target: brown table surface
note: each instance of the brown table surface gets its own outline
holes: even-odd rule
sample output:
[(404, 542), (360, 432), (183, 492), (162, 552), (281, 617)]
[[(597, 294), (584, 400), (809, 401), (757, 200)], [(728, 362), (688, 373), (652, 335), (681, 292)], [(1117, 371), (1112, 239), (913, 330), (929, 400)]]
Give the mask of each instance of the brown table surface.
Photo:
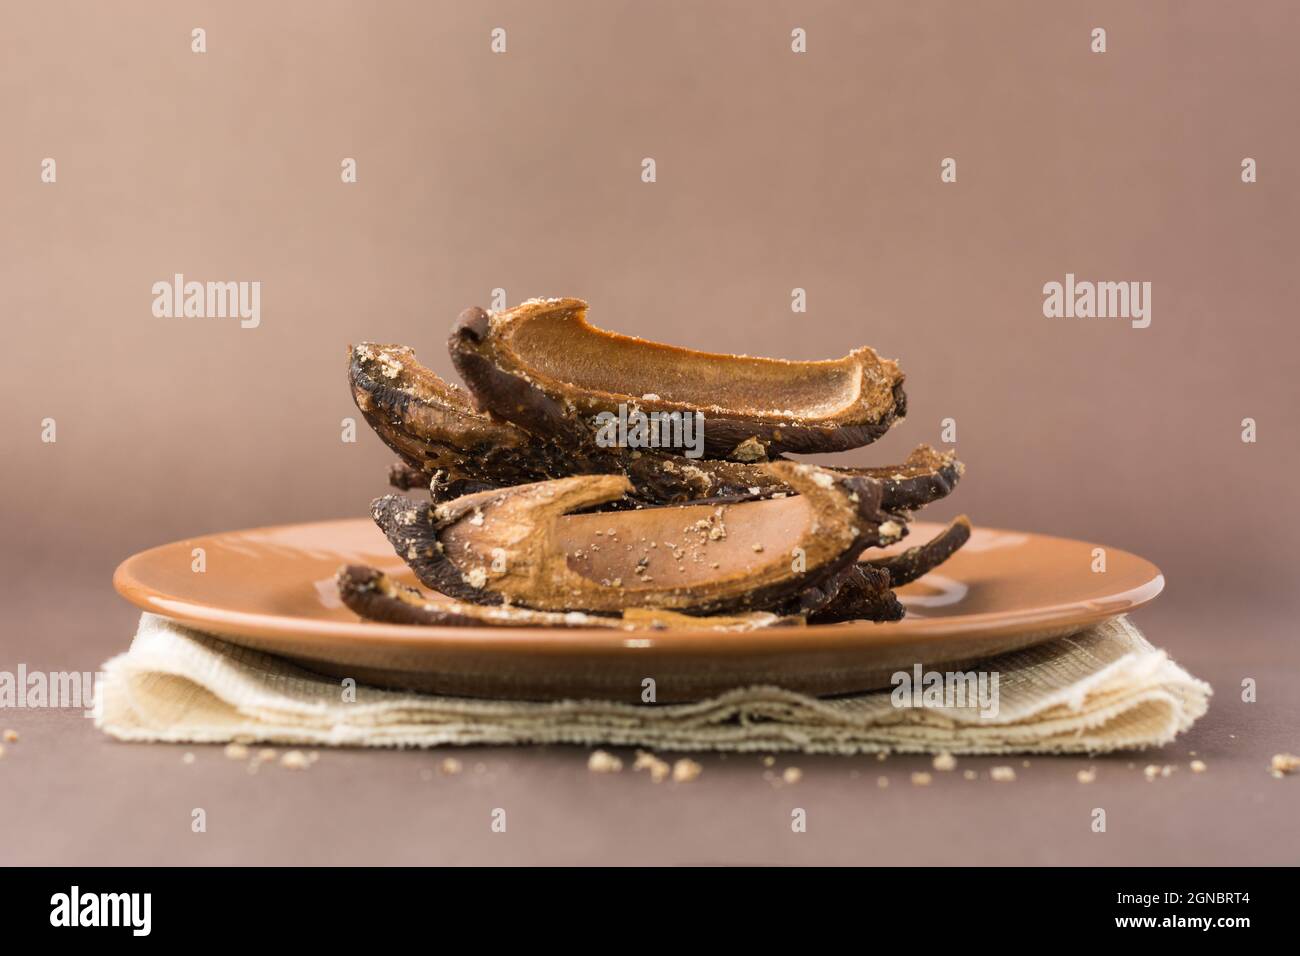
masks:
[[(492, 19), (458, 1), (314, 2), (309, 25), (292, 4), (188, 5), (140, 0), (129, 22), (107, 3), (8, 4), (0, 60), (17, 76), (40, 77), (0, 94), (0, 310), (7, 335), (1, 355), (0, 670), (89, 671), (128, 645), (138, 613), (110, 591), (111, 568), (130, 552), (209, 531), (365, 514), (393, 458), (364, 424), (349, 443), (345, 345), (365, 341), (409, 343), (436, 374), (457, 380), (442, 343), (459, 310), (540, 295), (582, 295), (598, 327), (710, 352), (825, 360), (868, 344), (906, 370), (908, 418), (892, 437), (824, 463), (880, 466), (960, 425), (956, 446), (969, 470), (956, 495), (922, 514), (1104, 542), (1154, 560), (1170, 587), (1136, 623), (1218, 692), (1205, 719), (1163, 753), (1030, 761), (1010, 784), (943, 773), (926, 789), (908, 783), (925, 758), (778, 758), (804, 771), (797, 785), (773, 787), (758, 756), (703, 756), (704, 775), (688, 785), (653, 785), (644, 774), (592, 775), (577, 747), (463, 752), (466, 773), (426, 778), (442, 753), (330, 751), (304, 773), (269, 765), (253, 776), (215, 747), (123, 745), (67, 711), (0, 711), (21, 737), (0, 760), (0, 863), (1180, 863), (1300, 863), (1300, 776), (1274, 780), (1265, 770), (1273, 753), (1300, 752), (1300, 601), (1295, 572), (1299, 386), (1295, 298), (1298, 127), (1294, 122), (1296, 3), (1108, 4), (1096, 20), (1060, 3), (928, 3), (494, 3)], [(181, 274), (190, 281), (257, 281), (265, 291), (260, 325), (154, 315), (153, 283)], [(1152, 324), (1045, 316), (1044, 285), (1078, 279), (1151, 283)], [(508, 26), (509, 54), (490, 52), (489, 30)], [(1180, 766), (1168, 779), (1143, 780), (1149, 762)], [(1092, 808), (1107, 809), (1108, 832), (1090, 832)], [(791, 808), (807, 810), (808, 832), (791, 833)], [(190, 52), (194, 27), (207, 29), (208, 53)], [(940, 182), (945, 157), (960, 162), (960, 180)], [(192, 808), (207, 810), (207, 833), (190, 832)], [(505, 835), (488, 827), (495, 807), (508, 810)], [(1258, 703), (1240, 701), (1245, 677), (1258, 681)], [(1110, 36), (1105, 55), (1090, 50), (1096, 25)], [(807, 31), (807, 53), (790, 50), (793, 27)], [(342, 182), (343, 160), (358, 160), (359, 180)], [(657, 181), (642, 181), (642, 158), (656, 158)], [(1191, 749), (1209, 765), (1202, 775), (1186, 769)], [(57, 160), (57, 181), (42, 181), (43, 160)]]
[[(0, 759), (0, 864), (885, 864), (1297, 864), (1300, 860), (1300, 776), (1277, 780), (1266, 771), (1273, 753), (1300, 750), (1300, 660), (1290, 622), (1253, 610), (1227, 623), (1213, 603), (1165, 596), (1134, 618), (1153, 640), (1217, 690), (1208, 714), (1186, 735), (1161, 751), (1088, 758), (962, 758), (958, 767), (981, 770), (978, 781), (936, 772), (929, 788), (910, 785), (910, 771), (929, 768), (929, 759), (777, 755), (774, 771), (796, 765), (803, 778), (793, 786), (773, 783), (759, 755), (698, 755), (704, 773), (692, 784), (653, 784), (644, 773), (594, 774), (586, 769), (586, 748), (481, 748), (455, 751), (465, 769), (451, 776), (437, 769), (448, 751), (322, 751), (317, 764), (300, 773), (269, 763), (254, 775), (216, 746), (122, 744), (100, 734), (78, 711), (0, 710), (0, 722), (21, 734)], [(12, 631), (0, 655), (0, 670), (73, 668), (65, 650), (81, 644), (101, 647), (105, 658), (127, 644), (136, 612), (102, 587), (72, 590), (55, 606), (20, 599), (11, 610)], [(1008, 762), (1017, 769), (1014, 783), (994, 783), (987, 768)], [(1148, 782), (1141, 771), (1149, 763), (1177, 765), (1172, 776)], [(1094, 806), (1107, 810), (1108, 832), (1095, 835), (1089, 827)], [(1241, 678), (1256, 678), (1259, 702), (1240, 701)], [(497, 807), (507, 810), (507, 833), (492, 833), (490, 816)], [(807, 833), (791, 832), (791, 809), (807, 810)], [(191, 832), (191, 810), (206, 810), (207, 832)], [(1189, 772), (1189, 750), (1209, 765), (1203, 774)], [(1076, 771), (1095, 765), (1095, 783), (1079, 784)]]

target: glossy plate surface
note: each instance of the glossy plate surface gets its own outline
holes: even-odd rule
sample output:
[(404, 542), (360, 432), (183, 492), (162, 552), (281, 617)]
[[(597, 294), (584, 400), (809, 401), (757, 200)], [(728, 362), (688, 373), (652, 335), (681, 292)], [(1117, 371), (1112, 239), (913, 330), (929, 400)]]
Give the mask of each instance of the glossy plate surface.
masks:
[[(344, 563), (371, 564), (413, 584), (417, 583), (370, 520), (350, 519), (218, 533), (163, 545), (132, 556), (120, 565), (113, 580), (119, 593), (142, 608), (241, 645), (290, 657), (316, 672), (377, 684), (466, 696), (547, 699), (580, 696), (639, 701), (644, 678), (654, 678), (658, 702), (689, 700), (739, 686), (772, 684), (815, 694), (843, 693), (890, 685), (890, 675), (918, 664), (954, 666), (1070, 633), (1150, 602), (1164, 586), (1158, 567), (1135, 555), (1107, 547), (1105, 573), (1092, 572), (1094, 544), (1036, 534), (976, 528), (969, 543), (938, 570), (897, 592), (909, 611), (904, 621), (729, 632), (698, 630), (623, 631), (579, 629), (417, 627), (363, 622), (340, 603), (332, 580)], [(915, 522), (908, 544), (923, 542), (942, 528), (937, 523)], [(205, 549), (206, 572), (192, 572), (193, 548)], [(562, 521), (592, 521), (586, 514)]]

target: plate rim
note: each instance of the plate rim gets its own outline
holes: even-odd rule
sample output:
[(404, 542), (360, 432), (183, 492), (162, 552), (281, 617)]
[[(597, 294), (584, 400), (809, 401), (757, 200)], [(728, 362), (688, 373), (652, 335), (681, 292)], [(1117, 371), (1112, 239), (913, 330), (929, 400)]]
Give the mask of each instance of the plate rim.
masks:
[[(844, 649), (862, 646), (865, 640), (884, 645), (906, 642), (926, 642), (979, 635), (1000, 636), (1053, 625), (1086, 627), (1146, 606), (1164, 590), (1165, 577), (1156, 564), (1132, 552), (1106, 545), (1107, 554), (1122, 554), (1150, 568), (1147, 582), (1098, 600), (1091, 610), (1080, 600), (1024, 609), (933, 618), (909, 616), (894, 622), (855, 621), (806, 627), (775, 627), (741, 631), (678, 628), (621, 630), (615, 629), (406, 625), (363, 621), (334, 621), (222, 608), (163, 593), (138, 578), (138, 566), (156, 553), (216, 537), (333, 524), (355, 525), (367, 519), (354, 517), (258, 526), (182, 538), (135, 552), (119, 563), (113, 574), (113, 588), (131, 604), (194, 629), (219, 636), (286, 637), (338, 646), (365, 641), (369, 647), (427, 651), (440, 649), (487, 654), (580, 655), (624, 654), (631, 650), (652, 653), (715, 655), (738, 649), (748, 654)], [(1015, 534), (1102, 547), (1079, 539), (976, 525), (978, 529), (996, 533)], [(943, 527), (942, 523), (916, 522), (920, 526)]]

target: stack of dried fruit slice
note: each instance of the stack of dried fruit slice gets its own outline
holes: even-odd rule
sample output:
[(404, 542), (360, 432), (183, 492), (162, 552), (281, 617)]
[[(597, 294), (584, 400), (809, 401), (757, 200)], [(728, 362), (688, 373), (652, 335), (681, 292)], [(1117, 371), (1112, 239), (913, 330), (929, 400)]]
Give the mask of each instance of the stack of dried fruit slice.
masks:
[(891, 590), (945, 561), (969, 536), (969, 522), (960, 517), (931, 542), (898, 554), (862, 559), (863, 551), (901, 540), (913, 511), (951, 492), (964, 469), (954, 456), (920, 445), (901, 465), (866, 468), (823, 467), (786, 460), (784, 454), (839, 451), (873, 442), (904, 416), (906, 403), (899, 366), (864, 347), (834, 361), (802, 362), (702, 353), (606, 332), (588, 325), (581, 299), (541, 299), (493, 314), (467, 309), (454, 325), (448, 348), (469, 392), (439, 379), (405, 346), (362, 343), (350, 351), (349, 374), (354, 400), (373, 430), (402, 458), (389, 477), (399, 489), (430, 488), (427, 502), (390, 494), (373, 502), (373, 517), (418, 579), (436, 593), (426, 596), (370, 568), (344, 567), (338, 579), (344, 603), (365, 618), (403, 623), (604, 627), (681, 626), (733, 628), (901, 617), (904, 611)]

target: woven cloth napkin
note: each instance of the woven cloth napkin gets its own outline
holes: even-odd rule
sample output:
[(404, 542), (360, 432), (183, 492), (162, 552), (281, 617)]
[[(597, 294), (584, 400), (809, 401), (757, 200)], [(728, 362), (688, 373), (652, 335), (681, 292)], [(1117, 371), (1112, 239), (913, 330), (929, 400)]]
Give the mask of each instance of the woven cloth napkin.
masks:
[(98, 726), (111, 736), (128, 741), (205, 742), (265, 742), (278, 744), (410, 747), (560, 743), (643, 747), (662, 750), (793, 751), (851, 754), (882, 751), (946, 753), (1094, 753), (1162, 745), (1190, 727), (1206, 710), (1211, 689), (1152, 646), (1128, 620), (1119, 618), (1068, 637), (987, 660), (978, 669), (999, 674), (997, 716), (981, 716), (978, 707), (896, 707), (889, 689), (837, 698), (817, 698), (769, 686), (742, 688), (691, 704), (645, 705), (589, 700), (526, 702), (443, 697), (358, 686), (353, 703), (343, 701), (338, 680), (322, 677), (283, 659), (238, 647), (146, 612), (130, 650), (106, 662), (100, 687)]

